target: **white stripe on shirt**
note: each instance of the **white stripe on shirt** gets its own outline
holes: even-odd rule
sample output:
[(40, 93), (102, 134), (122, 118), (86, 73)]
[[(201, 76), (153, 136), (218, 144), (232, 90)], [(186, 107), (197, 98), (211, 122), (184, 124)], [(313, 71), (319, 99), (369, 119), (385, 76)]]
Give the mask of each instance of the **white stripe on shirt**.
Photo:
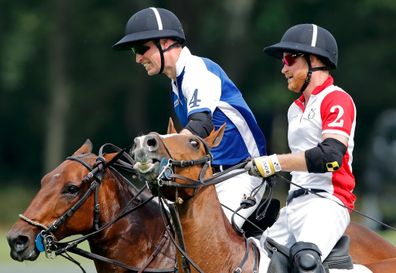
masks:
[(223, 101), (219, 101), (218, 109), (220, 110), (231, 120), (238, 130), (246, 145), (249, 153), (250, 153), (252, 157), (256, 157), (260, 156), (260, 152), (259, 151), (255, 140), (251, 130), (250, 130), (248, 126), (246, 126), (247, 122), (238, 110), (234, 108), (229, 104)]

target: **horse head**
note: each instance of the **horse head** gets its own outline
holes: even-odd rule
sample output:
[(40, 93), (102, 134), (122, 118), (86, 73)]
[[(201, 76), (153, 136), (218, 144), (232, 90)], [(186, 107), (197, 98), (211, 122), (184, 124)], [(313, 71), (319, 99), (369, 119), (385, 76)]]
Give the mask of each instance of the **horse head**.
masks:
[[(74, 154), (42, 178), (41, 183), (41, 188), (23, 214), (20, 215), (20, 219), (16, 222), (7, 234), (7, 239), (11, 249), (10, 255), (15, 260), (21, 261), (28, 260), (34, 261), (40, 254), (35, 241), (39, 233), (51, 227), (48, 233), (58, 240), (73, 234), (83, 234), (93, 230), (94, 200), (93, 194), (90, 194), (83, 203), (71, 213), (70, 208), (77, 203), (80, 199), (90, 188), (90, 183), (89, 179), (84, 179), (89, 172), (93, 168), (98, 157), (92, 153), (92, 144), (88, 139)], [(115, 187), (107, 183), (100, 186), (100, 195), (106, 194), (110, 194), (114, 191), (108, 187)], [(116, 153), (104, 155), (105, 162), (112, 160)], [(104, 213), (111, 214), (110, 210)], [(105, 203), (105, 199), (99, 201)], [(68, 212), (71, 215), (65, 216)]]
[[(187, 199), (194, 195), (195, 189), (187, 186), (193, 186), (191, 182), (198, 181), (213, 174), (210, 166), (212, 158), (210, 152), (210, 148), (215, 147), (219, 144), (223, 136), (225, 124), (217, 130), (213, 130), (209, 136), (204, 139), (192, 134), (181, 134), (176, 132), (171, 118), (168, 125), (168, 133), (164, 136), (154, 132), (134, 138), (134, 146), (131, 153), (135, 160), (135, 164), (134, 168), (139, 172), (141, 176), (148, 184), (154, 194), (159, 194), (159, 187), (162, 195), (169, 200), (175, 201), (179, 198), (183, 199)], [(168, 183), (165, 180), (173, 180)]]

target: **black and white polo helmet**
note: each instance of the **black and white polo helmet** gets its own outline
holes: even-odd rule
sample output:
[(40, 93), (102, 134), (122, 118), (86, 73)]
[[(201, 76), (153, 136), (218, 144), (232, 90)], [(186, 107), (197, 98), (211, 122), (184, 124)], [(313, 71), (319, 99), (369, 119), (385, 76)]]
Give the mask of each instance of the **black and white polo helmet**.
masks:
[(264, 52), (274, 57), (281, 59), (284, 52), (299, 53), (306, 53), (319, 56), (329, 68), (335, 69), (337, 67), (338, 57), (338, 48), (336, 40), (328, 30), (314, 24), (298, 24), (288, 29), (282, 37), (280, 42), (264, 48)]
[(139, 41), (167, 38), (172, 38), (180, 42), (180, 44), (184, 44), (186, 39), (182, 26), (176, 15), (167, 9), (151, 7), (139, 11), (131, 16), (126, 25), (125, 30), (125, 36), (115, 44), (113, 46), (114, 49), (119, 50), (129, 50), (132, 44)]

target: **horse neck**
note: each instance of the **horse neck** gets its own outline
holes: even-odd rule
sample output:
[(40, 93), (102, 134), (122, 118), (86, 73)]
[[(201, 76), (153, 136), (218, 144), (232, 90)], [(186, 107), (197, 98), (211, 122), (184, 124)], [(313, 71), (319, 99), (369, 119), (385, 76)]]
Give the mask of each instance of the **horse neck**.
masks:
[(112, 220), (127, 206), (129, 201), (135, 197), (135, 193), (128, 187), (126, 181), (122, 181), (121, 177), (117, 175), (110, 171), (107, 171), (99, 187), (99, 194), (100, 214), (100, 220), (101, 224), (109, 222)]
[[(152, 201), (128, 214), (95, 237), (90, 239), (89, 242), (92, 252), (110, 258), (118, 260), (135, 267), (142, 267), (164, 234), (164, 226), (157, 205)], [(101, 214), (100, 225), (110, 222), (127, 206), (131, 199), (135, 197), (136, 192), (130, 188), (120, 176), (110, 172), (104, 179), (101, 186), (101, 204), (105, 204), (101, 209)], [(175, 262), (171, 259), (161, 259), (164, 257), (157, 257), (149, 267), (154, 267), (171, 268)], [(112, 267), (107, 264), (100, 263), (96, 263), (98, 272), (124, 272), (124, 270), (117, 267)], [(171, 253), (171, 257), (175, 257), (168, 244), (162, 248)], [(138, 204), (135, 202), (129, 207), (133, 207)]]
[[(220, 264), (213, 266), (219, 268), (225, 264), (232, 264), (239, 263), (245, 250), (245, 241), (233, 228), (224, 214), (222, 209), (214, 186), (210, 186), (202, 189), (192, 198), (188, 200), (179, 206), (179, 211), (185, 243), (188, 255), (199, 264), (202, 263), (205, 267), (206, 261), (211, 260), (213, 261), (213, 257), (219, 257), (219, 252), (226, 253), (228, 258), (222, 259), (217, 259)], [(200, 268), (207, 272), (211, 272), (210, 269)], [(223, 272), (232, 272), (227, 269)]]

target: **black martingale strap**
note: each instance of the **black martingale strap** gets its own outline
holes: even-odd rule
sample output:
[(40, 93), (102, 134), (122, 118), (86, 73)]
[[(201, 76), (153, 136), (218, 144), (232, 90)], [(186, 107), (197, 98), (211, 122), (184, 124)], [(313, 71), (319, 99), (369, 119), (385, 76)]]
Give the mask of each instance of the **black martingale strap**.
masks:
[(172, 221), (172, 225), (176, 236), (178, 240), (180, 249), (182, 250), (182, 262), (183, 272), (187, 273), (191, 272), (190, 265), (190, 264), (188, 260), (185, 255), (183, 255), (186, 251), (185, 245), (182, 228), (180, 221), (179, 214), (177, 210), (177, 207), (173, 204), (168, 204), (168, 206), (170, 214)]
[[(185, 250), (184, 244), (183, 242), (183, 246), (180, 246), (176, 241), (174, 237), (174, 234), (176, 234), (176, 229), (172, 214), (170, 213), (171, 209), (169, 207), (170, 205), (165, 198), (159, 197), (161, 208), (161, 215), (163, 219), (165, 224), (167, 225), (167, 229), (166, 230), (173, 244), (180, 253), (185, 259), (196, 271), (200, 273), (204, 273), (202, 269), (188, 256)], [(186, 273), (191, 271), (185, 271), (185, 268), (183, 268), (184, 272), (182, 273)], [(178, 219), (179, 217), (177, 214), (176, 218)], [(179, 223), (179, 224), (181, 228), (180, 221)], [(177, 213), (177, 210), (174, 212)]]
[(243, 272), (242, 269), (245, 264), (247, 261), (249, 256), (250, 246), (252, 246), (253, 254), (254, 256), (253, 273), (258, 273), (259, 259), (259, 252), (257, 247), (254, 242), (252, 242), (253, 239), (251, 238), (247, 238), (249, 239), (245, 239), (246, 249), (246, 250), (241, 262), (237, 268), (235, 268), (233, 272), (236, 273), (241, 273)]
[(158, 255), (168, 240), (169, 238), (165, 230), (165, 232), (159, 243), (157, 245), (154, 251), (150, 256), (143, 266), (138, 268), (133, 266), (131, 266), (117, 260), (112, 259), (93, 253), (87, 251), (79, 248), (75, 247), (68, 249), (69, 252), (82, 256), (89, 259), (109, 263), (136, 273), (146, 272), (159, 273), (163, 273), (174, 272), (174, 268), (161, 268), (157, 269), (153, 268), (148, 268), (148, 266)]

